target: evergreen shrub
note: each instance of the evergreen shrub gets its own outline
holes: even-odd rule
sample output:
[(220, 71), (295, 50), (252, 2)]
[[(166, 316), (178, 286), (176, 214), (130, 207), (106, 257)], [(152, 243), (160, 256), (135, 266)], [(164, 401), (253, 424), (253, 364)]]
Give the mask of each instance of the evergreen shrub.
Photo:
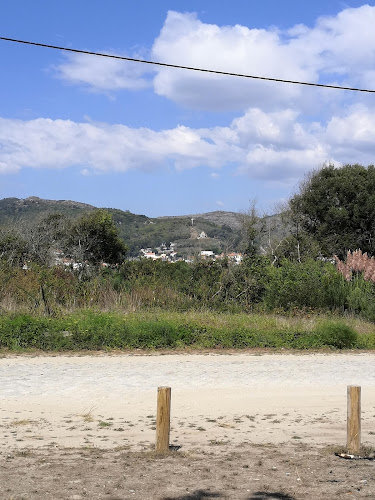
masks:
[(356, 346), (358, 340), (358, 336), (355, 330), (343, 322), (339, 321), (325, 321), (316, 326), (316, 332), (321, 341), (322, 344), (333, 347), (339, 349), (352, 348)]

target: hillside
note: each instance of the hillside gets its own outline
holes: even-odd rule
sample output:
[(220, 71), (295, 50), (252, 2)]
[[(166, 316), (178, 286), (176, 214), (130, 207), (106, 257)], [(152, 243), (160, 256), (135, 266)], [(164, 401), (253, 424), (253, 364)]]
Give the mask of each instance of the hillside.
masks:
[[(241, 214), (230, 212), (219, 211), (201, 214), (152, 218), (113, 208), (106, 208), (112, 215), (121, 237), (129, 247), (130, 255), (137, 256), (141, 248), (154, 248), (166, 243), (175, 242), (178, 253), (185, 256), (195, 254), (202, 250), (213, 250), (217, 253), (224, 251), (241, 250)], [(69, 200), (48, 200), (35, 197), (30, 197), (25, 199), (7, 198), (0, 200), (0, 227), (14, 227), (35, 224), (42, 218), (52, 213), (60, 213), (70, 217), (77, 217), (83, 213), (98, 208), (91, 205)], [(204, 232), (204, 237), (198, 238)]]
[(96, 208), (90, 205), (78, 202), (66, 200), (61, 200), (57, 201), (53, 200), (47, 200), (36, 197), (33, 196), (25, 199), (11, 198), (5, 198), (0, 200), (0, 225), (12, 224), (19, 223), (23, 221), (32, 221), (44, 216), (49, 213), (59, 212), (69, 216), (79, 215), (85, 211)]
[(241, 229), (243, 216), (241, 213), (234, 212), (220, 211), (213, 211), (215, 212), (203, 213), (199, 213), (190, 215), (176, 216), (170, 216), (160, 217), (156, 220), (171, 219), (178, 218), (182, 219), (182, 218), (191, 220), (192, 218), (194, 219), (193, 223), (199, 219), (203, 219), (207, 221), (212, 222), (220, 226), (228, 226), (233, 230), (237, 230)]

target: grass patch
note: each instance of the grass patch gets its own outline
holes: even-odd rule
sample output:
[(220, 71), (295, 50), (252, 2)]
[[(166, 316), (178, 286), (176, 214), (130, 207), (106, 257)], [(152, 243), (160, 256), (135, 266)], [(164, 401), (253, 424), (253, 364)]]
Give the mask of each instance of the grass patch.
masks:
[(11, 426), (18, 426), (33, 425), (37, 423), (37, 422), (34, 421), (29, 419), (25, 419), (21, 420), (14, 420), (11, 422)]
[(99, 421), (98, 423), (98, 427), (103, 428), (111, 427), (113, 424), (111, 422)]
[(163, 349), (206, 348), (213, 349), (232, 348), (315, 349), (324, 347), (340, 349), (352, 348), (359, 349), (375, 349), (375, 324), (368, 322), (348, 318), (344, 320), (336, 317), (313, 315), (290, 317), (267, 314), (237, 314), (206, 312), (178, 312), (158, 311), (138, 312), (127, 314), (97, 312), (89, 310), (83, 310), (78, 313), (56, 317), (49, 317), (18, 314), (0, 316), (0, 348), (13, 351), (36, 349), (47, 351), (132, 349)]
[(92, 414), (94, 408), (93, 406), (90, 410), (85, 413), (81, 415), (79, 415), (83, 418), (84, 422), (85, 422), (89, 423), (94, 421)]

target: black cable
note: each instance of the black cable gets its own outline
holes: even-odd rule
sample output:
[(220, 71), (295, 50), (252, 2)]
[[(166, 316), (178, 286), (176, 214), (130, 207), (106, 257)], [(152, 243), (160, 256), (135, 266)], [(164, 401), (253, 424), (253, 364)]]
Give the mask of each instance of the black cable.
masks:
[(193, 67), (144, 60), (122, 56), (88, 51), (39, 43), (3, 37), (0, 37), (0, 40), (2, 40), (48, 48), (66, 51), (76, 53), (104, 57), (128, 61), (166, 67), (182, 69), (193, 71), (203, 72), (229, 76), (241, 77), (246, 78), (278, 82), (301, 85), (334, 89), (354, 91), (360, 92), (375, 93), (375, 90), (357, 88), (340, 86), (290, 80), (275, 78), (243, 74)]

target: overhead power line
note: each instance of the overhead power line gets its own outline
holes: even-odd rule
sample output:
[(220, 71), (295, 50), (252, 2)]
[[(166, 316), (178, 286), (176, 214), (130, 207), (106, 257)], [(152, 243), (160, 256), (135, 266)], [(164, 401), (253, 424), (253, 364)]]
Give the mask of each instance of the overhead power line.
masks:
[(316, 83), (267, 77), (245, 74), (222, 71), (210, 69), (186, 66), (139, 59), (116, 55), (82, 50), (58, 46), (10, 38), (4, 37), (0, 37), (1, 40), (36, 46), (41, 47), (54, 49), (81, 54), (103, 57), (146, 64), (179, 69), (216, 74), (221, 75), (238, 77), (261, 80), (285, 83), (308, 86), (335, 89), (371, 93), (375, 93), (375, 90), (342, 86)]

